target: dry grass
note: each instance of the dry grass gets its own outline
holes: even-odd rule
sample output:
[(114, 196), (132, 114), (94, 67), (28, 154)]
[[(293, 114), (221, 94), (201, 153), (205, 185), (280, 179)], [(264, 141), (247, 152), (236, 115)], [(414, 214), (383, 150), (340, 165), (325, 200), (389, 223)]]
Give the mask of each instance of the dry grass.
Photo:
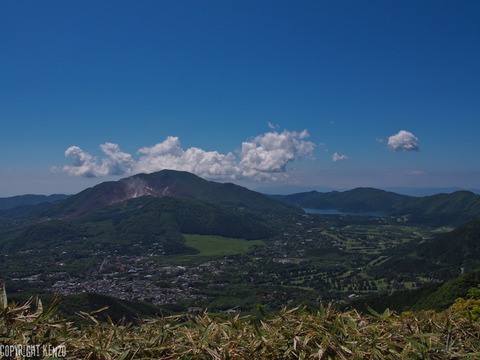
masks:
[(480, 359), (480, 322), (473, 314), (480, 305), (480, 301), (460, 300), (446, 312), (438, 313), (430, 311), (397, 315), (387, 311), (382, 314), (363, 315), (355, 311), (340, 312), (329, 306), (313, 314), (299, 308), (284, 311), (259, 321), (239, 314), (233, 317), (222, 317), (206, 313), (196, 316), (176, 316), (144, 320), (135, 325), (127, 324), (100, 323), (95, 318), (95, 313), (79, 315), (90, 320), (91, 325), (83, 328), (77, 328), (54, 315), (58, 300), (56, 297), (46, 308), (37, 300), (32, 299), (27, 303), (19, 305), (7, 303), (4, 288), (0, 293), (0, 344), (49, 344), (53, 346), (64, 345), (67, 351), (67, 358), (76, 359), (460, 359)]

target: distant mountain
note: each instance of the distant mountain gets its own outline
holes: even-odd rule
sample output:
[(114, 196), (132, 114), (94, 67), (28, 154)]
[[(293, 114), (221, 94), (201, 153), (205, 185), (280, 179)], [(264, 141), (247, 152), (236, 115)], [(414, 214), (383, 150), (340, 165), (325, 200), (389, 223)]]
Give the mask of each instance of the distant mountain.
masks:
[(441, 226), (447, 224), (458, 226), (480, 216), (480, 196), (469, 191), (459, 191), (449, 194), (438, 194), (430, 196), (413, 198), (408, 201), (398, 205), (397, 211), (392, 214), (397, 215), (407, 215), (411, 219), (417, 222), (428, 223), (437, 226)]
[[(95, 248), (104, 251), (117, 251), (124, 253), (144, 251), (157, 244), (164, 254), (192, 253), (193, 249), (187, 248), (182, 234), (218, 235), (232, 238), (261, 239), (273, 235), (273, 231), (260, 216), (264, 211), (283, 212), (301, 212), (300, 208), (276, 200), (264, 195), (233, 184), (223, 184), (205, 180), (187, 172), (165, 170), (151, 174), (140, 174), (114, 182), (105, 182), (76, 194), (57, 204), (28, 212), (0, 212), (0, 220), (8, 224), (14, 223), (25, 225), (21, 228), (17, 226), (4, 238), (0, 248), (8, 252), (26, 249), (41, 251), (59, 247), (70, 253)], [(19, 223), (15, 215), (30, 216), (23, 223)], [(137, 244), (137, 248), (132, 248), (132, 244)]]
[[(470, 191), (477, 194), (480, 194), (480, 189), (471, 188), (449, 187), (379, 187), (376, 189), (379, 189), (403, 195), (414, 196), (418, 197), (427, 196), (443, 193), (449, 194), (458, 191)], [(276, 186), (264, 186), (255, 188), (254, 190), (265, 194), (282, 195), (287, 195), (299, 193), (309, 192), (313, 190), (323, 193), (336, 191), (341, 192), (350, 190), (353, 188), (347, 188), (316, 186), (307, 186), (285, 185), (278, 185)]]
[(400, 194), (419, 197), (425, 196), (429, 196), (441, 193), (445, 193), (448, 194), (459, 191), (470, 191), (477, 194), (480, 194), (480, 189), (464, 188), (455, 187), (431, 188), (425, 188), (403, 187), (386, 187), (381, 189), (388, 191), (394, 192)]
[(288, 195), (274, 195), (273, 198), (305, 208), (322, 209), (334, 209), (349, 212), (378, 212), (394, 216), (406, 216), (411, 222), (425, 223), (437, 226), (444, 225), (451, 225), (458, 226), (480, 216), (480, 196), (469, 191), (459, 191), (449, 194), (438, 194), (430, 196), (418, 197), (397, 194), (392, 192), (370, 188), (358, 188), (342, 192), (335, 191), (324, 193), (315, 191)]
[(357, 188), (343, 192), (335, 191), (324, 193), (316, 191), (307, 192), (288, 195), (273, 195), (272, 197), (278, 200), (297, 205), (303, 208), (322, 209), (335, 209), (339, 211), (357, 212), (368, 212), (375, 211), (385, 213), (391, 213), (395, 211), (397, 206), (413, 198), (411, 197), (373, 188)]
[(0, 210), (6, 210), (14, 208), (20, 206), (29, 206), (36, 205), (41, 203), (54, 202), (54, 201), (67, 199), (70, 195), (59, 194), (55, 194), (47, 196), (45, 195), (35, 195), (30, 194), (26, 195), (22, 195), (10, 197), (0, 198)]
[(120, 203), (126, 200), (143, 196), (162, 197), (170, 197), (203, 201), (230, 208), (247, 208), (253, 210), (288, 211), (300, 211), (295, 207), (281, 202), (259, 193), (231, 183), (220, 183), (206, 180), (187, 172), (168, 170), (164, 170), (149, 174), (140, 174), (114, 182), (105, 182), (74, 195), (65, 201), (57, 208), (57, 212), (74, 217), (80, 217), (114, 204)]

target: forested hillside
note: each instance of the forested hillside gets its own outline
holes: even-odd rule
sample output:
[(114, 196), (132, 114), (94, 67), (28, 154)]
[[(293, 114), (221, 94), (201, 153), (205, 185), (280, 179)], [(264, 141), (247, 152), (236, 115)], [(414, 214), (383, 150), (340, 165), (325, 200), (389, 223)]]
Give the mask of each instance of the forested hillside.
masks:
[(412, 197), (382, 190), (371, 188), (358, 188), (342, 192), (335, 191), (324, 193), (316, 191), (286, 195), (274, 195), (273, 198), (289, 203), (297, 205), (303, 208), (322, 209), (335, 209), (340, 211), (359, 212), (367, 212), (376, 211), (388, 214), (396, 211), (398, 207), (412, 199)]
[(453, 225), (458, 226), (480, 216), (480, 195), (467, 191), (459, 191), (449, 194), (440, 194), (422, 197), (417, 197), (402, 195), (387, 191), (370, 188), (358, 188), (342, 192), (335, 191), (324, 193), (315, 191), (288, 195), (274, 195), (273, 198), (305, 208), (320, 209), (335, 209), (340, 211), (357, 212), (378, 212), (385, 215), (403, 217), (414, 223), (422, 223), (437, 226)]
[[(193, 234), (218, 235), (229, 237), (252, 239), (260, 239), (272, 235), (273, 231), (267, 225), (263, 224), (251, 214), (238, 210), (229, 210), (210, 203), (194, 200), (177, 199), (170, 197), (154, 198), (149, 196), (132, 199), (91, 213), (83, 218), (75, 220), (60, 219), (44, 221), (26, 228), (13, 235), (2, 244), (3, 251), (17, 251), (29, 249), (48, 251), (60, 246), (67, 252), (84, 252), (90, 249), (116, 250), (122, 253), (128, 253), (137, 252), (156, 243), (161, 245), (165, 254), (189, 253), (194, 250), (186, 248), (182, 233)], [(138, 244), (136, 249), (131, 246)]]
[(135, 175), (115, 182), (105, 182), (83, 191), (66, 200), (55, 209), (54, 215), (67, 215), (71, 217), (82, 217), (94, 211), (122, 202), (126, 200), (143, 196), (162, 197), (169, 197), (203, 201), (230, 208), (245, 208), (258, 210), (279, 211), (299, 211), (299, 209), (243, 187), (229, 183), (224, 184), (206, 180), (187, 172), (168, 170), (163, 170), (155, 173)]
[(439, 279), (447, 279), (462, 271), (470, 271), (480, 267), (480, 218), (478, 218), (448, 233), (421, 244), (389, 259), (374, 269), (371, 269), (372, 273), (381, 274), (393, 273), (398, 274), (405, 274), (407, 277), (412, 274), (423, 274), (426, 276)]
[(428, 310), (443, 311), (454, 304), (458, 298), (470, 298), (474, 297), (480, 299), (478, 295), (480, 283), (480, 269), (468, 272), (458, 277), (443, 283), (434, 283), (414, 290), (398, 292), (393, 294), (366, 298), (352, 301), (345, 307), (350, 308), (352, 307), (360, 311), (367, 312), (369, 307), (378, 312), (382, 312), (388, 309), (398, 312)]

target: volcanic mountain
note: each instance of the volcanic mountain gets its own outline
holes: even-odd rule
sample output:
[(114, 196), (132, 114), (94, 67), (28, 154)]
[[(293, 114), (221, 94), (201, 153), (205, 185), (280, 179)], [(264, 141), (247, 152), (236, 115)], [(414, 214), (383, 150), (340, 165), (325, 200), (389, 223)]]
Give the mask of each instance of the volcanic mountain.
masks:
[(182, 199), (198, 200), (230, 208), (246, 208), (254, 210), (287, 211), (300, 211), (297, 207), (282, 202), (246, 188), (230, 183), (220, 183), (206, 180), (188, 172), (169, 170), (163, 170), (149, 174), (140, 174), (112, 182), (105, 182), (83, 191), (65, 200), (57, 209), (57, 213), (61, 213), (69, 217), (82, 217), (94, 211), (131, 199), (143, 196), (162, 197), (170, 197)]

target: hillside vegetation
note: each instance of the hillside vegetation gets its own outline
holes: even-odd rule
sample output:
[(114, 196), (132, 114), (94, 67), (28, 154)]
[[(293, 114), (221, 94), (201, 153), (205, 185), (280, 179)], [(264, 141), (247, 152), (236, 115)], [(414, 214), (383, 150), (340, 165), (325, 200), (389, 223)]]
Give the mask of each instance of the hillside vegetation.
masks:
[(458, 226), (480, 216), (480, 195), (467, 191), (458, 191), (451, 194), (440, 194), (422, 197), (417, 197), (402, 195), (387, 191), (370, 188), (358, 188), (342, 192), (336, 191), (323, 193), (315, 191), (286, 195), (276, 195), (271, 197), (303, 208), (322, 209), (334, 209), (349, 212), (379, 212), (391, 216), (402, 216), (407, 218), (410, 222), (428, 224), (434, 226), (440, 226), (451, 225)]
[(372, 274), (375, 273), (417, 274), (422, 273), (427, 276), (439, 279), (451, 278), (453, 273), (457, 273), (463, 269), (469, 271), (474, 269), (480, 267), (480, 217), (457, 228), (452, 231), (421, 244), (389, 259), (380, 265), (376, 269), (372, 269)]
[(187, 172), (168, 170), (164, 170), (149, 174), (139, 174), (116, 181), (102, 183), (79, 193), (62, 202), (54, 211), (53, 216), (66, 215), (73, 217), (82, 217), (94, 211), (131, 199), (147, 196), (158, 198), (165, 197), (203, 201), (228, 208), (248, 208), (254, 210), (285, 211), (300, 211), (295, 207), (281, 202), (259, 193), (231, 183), (225, 184), (206, 180)]
[(378, 296), (355, 300), (349, 303), (346, 307), (352, 307), (360, 311), (366, 311), (371, 308), (378, 312), (382, 312), (388, 309), (393, 310), (398, 312), (428, 310), (443, 311), (453, 305), (458, 298), (467, 298), (472, 296), (472, 289), (476, 289), (478, 284), (480, 284), (480, 269), (465, 273), (454, 279), (441, 283), (434, 283), (414, 290), (398, 292), (390, 295)]
[(60, 219), (45, 221), (32, 225), (12, 236), (3, 245), (3, 251), (18, 251), (24, 249), (30, 249), (47, 251), (62, 246), (62, 251), (71, 252), (81, 252), (91, 248), (116, 250), (122, 253), (135, 251), (132, 247), (133, 243), (138, 243), (138, 251), (155, 243), (162, 247), (165, 254), (174, 254), (191, 253), (192, 249), (187, 247), (182, 233), (191, 234), (224, 236), (233, 238), (260, 239), (272, 235), (272, 230), (253, 216), (244, 212), (225, 209), (213, 204), (195, 200), (178, 199), (169, 197), (158, 198), (146, 196), (139, 198), (131, 199), (91, 213), (83, 218), (75, 220)]
[(397, 194), (392, 192), (371, 188), (357, 188), (343, 192), (335, 191), (323, 193), (316, 191), (286, 195), (274, 195), (273, 198), (292, 204), (298, 205), (303, 208), (322, 209), (335, 209), (340, 211), (355, 212), (371, 212), (376, 211), (384, 213), (391, 213), (395, 211), (399, 205), (405, 203), (415, 198), (409, 196)]
[(479, 315), (480, 302), (475, 300), (459, 300), (450, 308), (440, 313), (434, 311), (398, 314), (387, 311), (380, 314), (373, 311), (368, 316), (355, 311), (341, 312), (327, 306), (314, 313), (299, 309), (283, 310), (277, 314), (257, 319), (239, 314), (232, 316), (221, 316), (205, 313), (196, 316), (182, 315), (141, 320), (136, 324), (129, 323), (99, 322), (95, 317), (102, 309), (92, 313), (78, 312), (82, 318), (91, 323), (78, 328), (57, 316), (58, 298), (54, 298), (48, 306), (43, 307), (41, 302), (33, 299), (22, 305), (8, 304), (3, 288), (0, 306), (0, 334), (4, 346), (37, 344), (48, 350), (47, 354), (39, 354), (38, 358), (47, 358), (57, 354), (70, 359), (146, 359), (319, 359), (451, 359), (455, 358), (474, 359), (480, 357), (480, 323), (477, 319)]

